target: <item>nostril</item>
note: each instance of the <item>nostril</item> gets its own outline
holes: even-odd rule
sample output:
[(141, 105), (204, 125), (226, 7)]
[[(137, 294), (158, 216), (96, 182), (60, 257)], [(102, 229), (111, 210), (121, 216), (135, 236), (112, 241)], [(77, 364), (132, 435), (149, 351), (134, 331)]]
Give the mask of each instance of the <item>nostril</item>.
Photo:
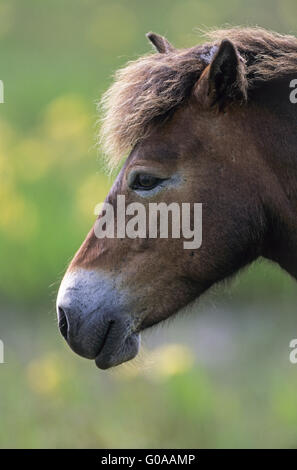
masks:
[(59, 316), (58, 325), (61, 333), (64, 338), (67, 339), (68, 328), (68, 324), (67, 317), (64, 311), (61, 307), (58, 308), (59, 314)]

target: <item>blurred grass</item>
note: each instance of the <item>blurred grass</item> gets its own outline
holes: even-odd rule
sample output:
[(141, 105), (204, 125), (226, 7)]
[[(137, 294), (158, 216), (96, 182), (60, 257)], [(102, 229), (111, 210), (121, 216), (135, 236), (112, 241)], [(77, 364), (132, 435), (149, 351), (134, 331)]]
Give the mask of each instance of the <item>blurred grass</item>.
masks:
[[(201, 40), (194, 28), (219, 26), (223, 24), (256, 24), (286, 33), (296, 31), (296, 0), (269, 0), (244, 2), (240, 0), (213, 1), (175, 0), (140, 2), (133, 0), (63, 0), (43, 0), (0, 0), (0, 77), (5, 86), (5, 104), (0, 105), (0, 321), (0, 334), (8, 354), (7, 364), (0, 366), (0, 447), (7, 447), (192, 447), (272, 445), (293, 446), (296, 441), (297, 408), (294, 397), (295, 379), (284, 370), (269, 369), (273, 385), (267, 396), (268, 403), (259, 410), (240, 382), (218, 380), (196, 363), (191, 349), (179, 344), (173, 349), (163, 349), (156, 361), (159, 375), (153, 367), (151, 372), (102, 374), (95, 371), (79, 358), (75, 359), (61, 343), (54, 325), (39, 313), (54, 309), (53, 302), (57, 286), (68, 262), (81, 243), (94, 220), (93, 209), (97, 203), (103, 201), (112, 182), (105, 174), (95, 150), (95, 102), (110, 83), (112, 73), (126, 61), (150, 50), (143, 34), (151, 30), (164, 34), (177, 46), (190, 46)], [(296, 302), (295, 284), (279, 268), (268, 263), (257, 263), (234, 281), (226, 292), (221, 287), (217, 289), (219, 301), (237, 302), (239, 310), (252, 302), (276, 302), (280, 309)], [(15, 321), (6, 332), (3, 325), (12, 308)], [(179, 370), (174, 370), (181, 357), (185, 359)], [(265, 391), (265, 385), (260, 379), (260, 389)]]
[[(20, 319), (15, 328), (15, 313), (6, 323), (4, 330), (6, 334), (5, 364), (1, 365), (0, 414), (0, 447), (51, 448), (132, 448), (167, 448), (282, 447), (296, 447), (297, 437), (297, 413), (296, 392), (297, 380), (294, 368), (288, 361), (287, 344), (275, 334), (276, 315), (266, 315), (274, 328), (274, 333), (262, 331), (255, 342), (255, 332), (253, 328), (240, 335), (234, 334), (235, 356), (230, 364), (218, 361), (212, 365), (206, 365), (203, 360), (197, 359), (191, 345), (168, 341), (160, 346), (153, 346), (143, 352), (140, 360), (103, 373), (96, 369), (94, 363), (75, 356), (69, 350), (62, 340), (57, 341), (55, 324), (43, 311), (43, 316), (35, 320), (34, 327), (26, 322), (26, 318)], [(210, 341), (207, 350), (215, 349), (216, 345)]]

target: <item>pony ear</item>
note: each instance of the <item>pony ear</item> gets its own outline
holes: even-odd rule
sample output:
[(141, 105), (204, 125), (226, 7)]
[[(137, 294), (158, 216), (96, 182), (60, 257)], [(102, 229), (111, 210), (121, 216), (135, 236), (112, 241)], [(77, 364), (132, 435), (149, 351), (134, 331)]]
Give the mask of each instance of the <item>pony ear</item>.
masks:
[(166, 53), (175, 51), (175, 49), (166, 38), (162, 36), (152, 32), (150, 32), (146, 34), (147, 39), (152, 43), (157, 52), (162, 53)]
[(210, 63), (203, 72), (195, 87), (194, 93), (199, 100), (204, 102), (209, 106), (213, 106), (217, 104), (221, 110), (228, 102), (236, 100), (247, 101), (247, 82), (244, 61), (234, 44), (230, 41), (226, 39), (222, 41), (218, 50)]

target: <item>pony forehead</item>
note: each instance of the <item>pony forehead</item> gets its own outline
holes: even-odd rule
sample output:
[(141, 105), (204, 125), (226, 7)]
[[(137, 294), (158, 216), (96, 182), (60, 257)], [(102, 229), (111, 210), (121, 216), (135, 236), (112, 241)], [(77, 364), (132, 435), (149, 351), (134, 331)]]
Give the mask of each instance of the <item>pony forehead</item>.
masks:
[(140, 140), (147, 135), (152, 126), (164, 119), (178, 106), (182, 104), (189, 95), (194, 84), (207, 64), (200, 56), (199, 47), (189, 50), (176, 51), (163, 54), (158, 53), (147, 55), (129, 63), (123, 68), (116, 72), (114, 82), (104, 95), (99, 105), (99, 110), (102, 114), (102, 121), (100, 133), (100, 142), (103, 152), (107, 155), (109, 164), (113, 166), (117, 165), (124, 155)]
[(205, 67), (212, 61), (220, 43), (224, 39), (232, 40), (245, 64), (245, 70), (249, 90), (266, 82), (297, 71), (297, 39), (293, 36), (283, 35), (267, 31), (261, 28), (233, 28), (214, 31), (207, 34), (210, 42), (187, 49), (175, 50), (162, 54), (156, 53), (144, 56), (130, 62), (123, 68), (116, 72), (114, 82), (104, 95), (98, 105), (101, 116), (101, 125), (99, 140), (103, 152), (106, 156), (110, 167), (116, 167), (124, 156), (144, 137), (148, 134), (152, 126), (163, 121), (174, 112), (176, 108), (186, 102), (191, 93), (192, 89)]

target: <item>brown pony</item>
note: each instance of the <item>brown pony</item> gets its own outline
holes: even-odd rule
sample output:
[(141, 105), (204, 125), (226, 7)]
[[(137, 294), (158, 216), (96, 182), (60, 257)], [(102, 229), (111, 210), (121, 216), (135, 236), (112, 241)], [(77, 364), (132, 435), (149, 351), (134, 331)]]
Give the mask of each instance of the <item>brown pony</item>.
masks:
[(212, 285), (230, 276), (260, 256), (273, 260), (297, 279), (297, 184), (296, 90), (297, 80), (297, 39), (256, 28), (235, 28), (211, 33), (210, 43), (178, 51), (164, 38), (152, 33), (147, 34), (158, 53), (144, 56), (117, 72), (115, 82), (102, 99), (104, 114), (101, 129), (101, 143), (113, 166), (119, 163), (124, 154), (130, 153), (105, 201), (117, 209), (117, 195), (124, 195), (126, 204), (140, 201), (145, 207), (152, 202), (203, 203), (203, 243), (197, 250), (183, 249), (183, 238), (120, 237), (98, 239), (93, 228), (71, 262), (59, 290), (57, 308), (60, 331), (73, 350), (84, 357), (95, 359), (98, 367), (105, 369), (131, 359), (138, 353), (140, 331), (167, 318), (198, 297)]

